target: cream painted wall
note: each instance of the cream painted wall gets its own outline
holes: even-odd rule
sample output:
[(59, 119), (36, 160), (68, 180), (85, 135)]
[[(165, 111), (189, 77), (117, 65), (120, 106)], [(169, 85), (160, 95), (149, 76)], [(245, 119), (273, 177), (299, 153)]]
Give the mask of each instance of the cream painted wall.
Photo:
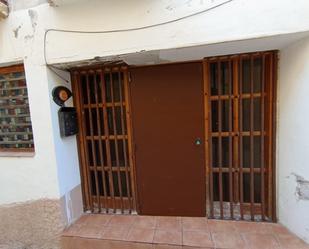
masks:
[[(284, 48), (280, 53), (278, 96), (278, 119), (277, 142), (277, 166), (278, 205), (279, 221), (286, 226), (292, 231), (309, 243), (309, 141), (309, 128), (308, 130), (309, 117), (309, 37)], [(307, 181), (307, 185), (299, 183), (296, 180), (303, 180)], [(300, 192), (298, 192), (298, 187), (300, 187)]]
[[(290, 0), (274, 0), (270, 1), (264, 0), (233, 0), (220, 7), (199, 15), (174, 23), (144, 30), (114, 34), (77, 34), (50, 32), (47, 38), (47, 58), (49, 62), (65, 62), (92, 58), (96, 56), (105, 56), (139, 52), (143, 50), (151, 50), (190, 46), (254, 38), (309, 30), (309, 18), (307, 14), (309, 9), (309, 2), (305, 0), (294, 1)], [(93, 0), (90, 5), (88, 1), (83, 1), (58, 7), (51, 7), (47, 4), (43, 4), (28, 10), (13, 11), (8, 19), (0, 22), (1, 37), (0, 52), (0, 63), (23, 57), (25, 48), (33, 41), (32, 34), (36, 39), (42, 39), (44, 30), (50, 28), (88, 31), (122, 29), (138, 27), (167, 21), (203, 10), (228, 0), (194, 0), (190, 1), (182, 0), (139, 0), (123, 1), (119, 0), (107, 1)], [(13, 31), (20, 27), (18, 38), (16, 39)], [(36, 49), (42, 49), (43, 43), (38, 41)], [(38, 31), (38, 26), (42, 26), (42, 30)]]
[[(0, 204), (4, 204), (42, 198), (60, 198), (80, 184), (77, 156), (76, 142), (74, 137), (60, 139), (59, 134), (57, 112), (58, 108), (51, 100), (51, 92), (54, 85), (67, 85), (46, 67), (43, 55), (44, 47), (44, 31), (50, 28), (80, 30), (106, 30), (138, 27), (172, 20), (222, 3), (227, 0), (136, 0), (124, 1), (92, 0), (90, 5), (87, 0), (80, 0), (73, 4), (69, 4), (58, 7), (51, 7), (47, 4), (42, 4), (26, 9), (22, 9), (11, 12), (8, 18), (0, 21), (0, 66), (18, 62), (24, 60), (29, 91), (31, 117), (33, 125), (36, 150), (35, 156), (28, 158), (9, 158), (0, 157)], [(168, 60), (183, 58), (176, 52), (177, 58), (171, 53), (163, 49), (213, 44), (206, 51), (210, 51), (213, 45), (216, 49), (216, 54), (225, 53), (239, 51), (246, 46), (244, 40), (270, 36), (270, 40), (256, 40), (255, 43), (263, 42), (262, 48), (280, 49), (282, 45), (283, 35), (305, 31), (309, 31), (309, 2), (305, 0), (294, 1), (290, 0), (233, 0), (220, 7), (194, 17), (170, 24), (145, 30), (112, 34), (78, 34), (51, 32), (47, 37), (47, 60), (51, 63), (69, 63), (92, 58), (109, 56), (116, 57), (121, 54), (138, 54), (142, 51), (162, 50), (164, 55), (168, 54)], [(246, 51), (258, 45), (246, 47)], [(234, 42), (229, 44), (221, 43), (229, 41)], [(209, 54), (200, 54), (201, 58)], [(279, 149), (278, 158), (282, 155)], [(70, 78), (65, 72), (64, 77)]]
[(21, 202), (43, 198), (59, 198), (58, 178), (57, 175), (55, 151), (53, 146), (54, 142), (53, 138), (51, 120), (50, 104), (46, 73), (46, 67), (39, 65), (27, 58), (24, 62), (25, 67), (30, 107), (35, 147), (35, 154), (30, 157), (0, 157), (0, 204), (7, 204), (15, 202)]
[[(61, 62), (93, 58), (97, 56), (105, 56), (130, 53), (160, 49), (191, 46), (254, 38), (292, 32), (308, 30), (309, 24), (308, 12), (309, 8), (309, 2), (305, 0), (292, 1), (288, 0), (281, 1), (275, 0), (270, 1), (264, 0), (257, 1), (233, 0), (216, 9), (178, 22), (145, 30), (112, 34), (77, 34), (50, 32), (47, 36), (47, 56), (49, 62)], [(131, 28), (172, 20), (207, 8), (227, 1), (195, 0), (190, 1), (182, 0), (165, 0), (155, 1), (149, 0), (143, 1), (139, 0), (125, 1), (115, 0), (117, 1), (93, 1), (91, 5), (77, 4), (73, 6), (65, 6), (53, 10), (53, 14), (56, 20), (55, 27), (74, 30), (107, 30)], [(109, 10), (102, 14), (103, 9)], [(84, 15), (91, 12), (91, 16)], [(67, 50), (63, 51), (64, 46)]]
[[(61, 138), (59, 134), (60, 134), (57, 114), (60, 107), (53, 102), (52, 98), (49, 98), (51, 107), (51, 118), (52, 128), (54, 140), (54, 146), (56, 162), (57, 172), (57, 177), (59, 189), (59, 193), (61, 197), (63, 197), (65, 201), (62, 203), (65, 214), (67, 221), (65, 221), (69, 224), (77, 218), (79, 217), (82, 211), (82, 199), (81, 192), (79, 192), (79, 198), (76, 198), (76, 192), (75, 195), (75, 199), (71, 196), (71, 192), (75, 187), (80, 185), (80, 174), (76, 140), (76, 136), (72, 136), (64, 138)], [(62, 85), (67, 87), (71, 90), (71, 84), (66, 82), (50, 71), (48, 71), (48, 78), (49, 94), (54, 87)], [(70, 77), (69, 73), (59, 71), (58, 73), (64, 78), (70, 81)], [(73, 106), (72, 97), (67, 103), (66, 101), (66, 106)], [(78, 209), (79, 213), (73, 211)]]

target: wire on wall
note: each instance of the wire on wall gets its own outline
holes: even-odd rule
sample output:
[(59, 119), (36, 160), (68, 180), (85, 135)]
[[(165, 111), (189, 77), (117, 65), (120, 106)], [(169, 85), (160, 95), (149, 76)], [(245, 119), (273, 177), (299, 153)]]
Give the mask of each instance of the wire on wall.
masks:
[(123, 29), (108, 30), (98, 31), (85, 31), (77, 30), (55, 29), (47, 29), (44, 34), (44, 43), (43, 47), (44, 59), (46, 66), (52, 71), (59, 77), (68, 83), (69, 81), (63, 77), (57, 72), (54, 70), (68, 71), (50, 64), (47, 61), (46, 50), (46, 46), (47, 36), (49, 32), (56, 32), (69, 33), (90, 34), (105, 34), (116, 33), (127, 32), (143, 30), (147, 29), (161, 26), (173, 23), (193, 17), (202, 14), (231, 2), (235, 0), (228, 0), (224, 2), (217, 5), (188, 15), (171, 20), (155, 24), (147, 25), (138, 27)]

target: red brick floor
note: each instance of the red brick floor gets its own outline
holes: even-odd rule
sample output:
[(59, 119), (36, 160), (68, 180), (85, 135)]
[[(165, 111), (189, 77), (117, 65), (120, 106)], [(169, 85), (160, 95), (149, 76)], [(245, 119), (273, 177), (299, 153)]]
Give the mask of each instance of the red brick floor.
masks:
[(309, 249), (309, 245), (305, 243), (279, 224), (246, 222), (240, 221), (230, 221), (208, 220), (204, 218), (174, 217), (163, 217), (128, 215), (111, 215), (96, 214), (92, 215), (84, 215), (62, 234), (62, 245), (63, 249), (166, 249), (177, 249), (181, 248), (185, 249), (206, 248), (257, 249)]

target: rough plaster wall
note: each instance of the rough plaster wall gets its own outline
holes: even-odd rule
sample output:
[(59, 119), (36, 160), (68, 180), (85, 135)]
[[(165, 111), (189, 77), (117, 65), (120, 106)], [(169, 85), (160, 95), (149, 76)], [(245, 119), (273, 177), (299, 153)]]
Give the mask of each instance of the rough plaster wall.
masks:
[[(155, 50), (216, 43), (221, 42), (255, 38), (280, 34), (284, 34), (309, 30), (309, 20), (308, 16), (309, 4), (308, 0), (299, 0), (296, 5), (293, 0), (255, 0), (251, 1), (241, 0), (235, 0), (211, 11), (185, 20), (154, 28), (133, 32), (124, 32), (120, 34), (85, 34), (49, 33), (47, 41), (47, 56), (49, 61), (53, 63), (63, 63), (88, 59), (92, 59), (97, 56), (109, 56), (130, 53), (137, 53), (144, 50), (150, 51)], [(0, 43), (0, 63), (5, 63), (24, 56), (23, 50), (29, 45), (30, 38), (36, 37), (35, 47), (41, 51), (43, 45), (42, 38), (46, 29), (51, 28), (79, 30), (108, 30), (137, 27), (168, 21), (209, 8), (227, 0), (160, 0), (156, 1), (150, 0), (115, 1), (99, 0), (93, 0), (90, 4), (86, 0), (58, 7), (51, 7), (47, 4), (39, 5), (31, 9), (38, 12), (38, 23), (44, 28), (34, 34), (27, 27), (27, 10), (13, 11), (5, 22), (0, 22)], [(18, 39), (14, 38), (16, 29), (20, 26)]]
[(64, 230), (64, 225), (60, 207), (60, 200), (54, 199), (43, 199), (39, 200), (0, 206), (0, 219), (1, 223), (0, 228), (0, 249), (60, 249), (60, 233)]
[[(35, 148), (35, 154), (31, 157), (0, 157), (0, 189), (7, 189), (0, 195), (0, 204), (6, 204), (44, 198), (59, 198), (64, 196), (80, 184), (76, 141), (74, 136), (66, 139), (61, 139), (59, 135), (58, 120), (57, 112), (58, 108), (53, 102), (51, 96), (52, 88), (58, 85), (66, 84), (57, 76), (49, 71), (45, 65), (42, 46), (43, 42), (41, 34), (43, 34), (44, 26), (42, 20), (44, 18), (40, 13), (40, 9), (45, 8), (43, 4), (34, 8), (23, 10), (15, 11), (4, 21), (0, 23), (0, 60), (7, 61), (0, 66), (24, 61), (29, 96), (30, 110), (34, 136)], [(24, 191), (16, 191), (21, 188)]]
[(37, 6), (41, 4), (47, 3), (47, 0), (8, 0), (9, 5), (10, 9), (10, 11), (14, 11), (19, 10), (31, 8)]
[(288, 228), (309, 243), (309, 169), (308, 165), (309, 159), (309, 132), (308, 128), (309, 118), (308, 114), (309, 104), (309, 37), (282, 50), (280, 54), (278, 94), (278, 118), (277, 145), (278, 195), (278, 203), (279, 221)]
[[(249, 39), (271, 35), (309, 30), (309, 20), (308, 16), (309, 2), (301, 0), (296, 3), (288, 0), (280, 1), (275, 0), (269, 1), (265, 0), (255, 1), (234, 0), (222, 6), (205, 13), (177, 22), (162, 26), (138, 31), (107, 34), (86, 34), (50, 32), (47, 38), (47, 56), (50, 63), (64, 62), (87, 59), (91, 59), (97, 56), (110, 56), (119, 54), (134, 53), (159, 49), (165, 49), (216, 43), (236, 40)], [(219, 0), (211, 1), (194, 0), (190, 1), (171, 1), (167, 0), (155, 1), (148, 0), (118, 1), (98, 1), (94, 0), (90, 6), (83, 3), (55, 8), (53, 14), (56, 19), (55, 25), (51, 27), (73, 30), (109, 30), (139, 27), (172, 20), (208, 8), (224, 1)], [(108, 11), (102, 15), (104, 9)], [(289, 16), (288, 22), (286, 16)]]
[[(43, 55), (43, 33), (45, 22), (41, 21), (46, 19), (40, 10), (52, 8), (43, 4), (30, 9), (13, 11), (6, 20), (0, 22), (0, 66), (24, 62), (28, 89), (31, 118), (33, 128), (35, 147), (35, 154), (30, 157), (0, 157), (0, 187), (1, 191), (0, 200), (0, 204), (6, 204), (44, 199), (61, 199), (60, 208), (63, 215), (63, 222), (67, 224), (75, 220), (82, 212), (82, 200), (80, 191), (73, 190), (79, 187), (80, 180), (76, 141), (74, 136), (64, 139), (60, 138), (59, 132), (57, 111), (60, 108), (54, 104), (51, 97), (52, 90), (55, 86), (66, 84), (46, 67)], [(0, 226), (2, 230), (2, 222)]]
[(22, 202), (30, 200), (35, 200), (43, 198), (51, 199), (60, 198), (57, 174), (57, 170), (55, 152), (53, 147), (54, 142), (52, 132), (50, 105), (50, 93), (47, 84), (46, 68), (38, 63), (33, 57), (27, 57), (24, 61), (26, 76), (29, 100), (31, 118), (34, 137), (35, 151), (33, 157), (0, 157), (0, 187), (1, 191), (0, 198), (0, 204), (8, 204), (16, 202)]

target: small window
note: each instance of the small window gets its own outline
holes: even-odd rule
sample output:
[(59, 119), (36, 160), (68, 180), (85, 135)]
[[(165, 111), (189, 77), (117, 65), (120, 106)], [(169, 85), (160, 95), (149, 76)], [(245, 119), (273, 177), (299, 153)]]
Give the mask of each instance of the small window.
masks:
[(34, 147), (33, 136), (31, 123), (29, 105), (27, 88), (23, 64), (22, 65), (0, 68), (0, 152), (34, 152)]

